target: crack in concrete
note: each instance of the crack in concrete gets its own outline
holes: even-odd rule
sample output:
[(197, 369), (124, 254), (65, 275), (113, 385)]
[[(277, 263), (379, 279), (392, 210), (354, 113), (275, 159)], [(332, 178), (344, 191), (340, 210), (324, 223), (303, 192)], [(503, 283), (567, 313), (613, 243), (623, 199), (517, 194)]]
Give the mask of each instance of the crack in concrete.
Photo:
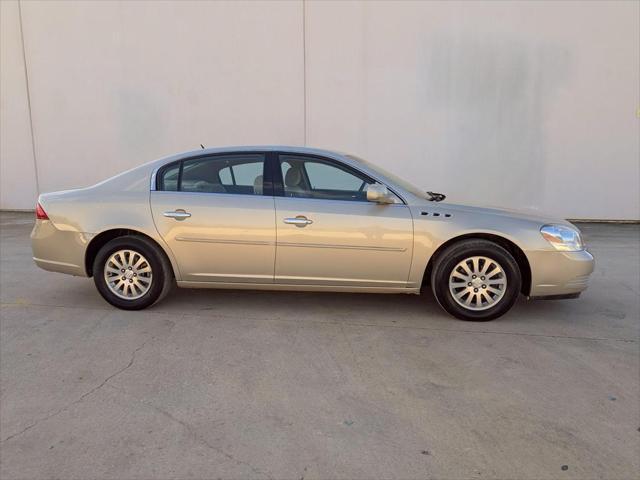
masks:
[(174, 422), (182, 426), (190, 436), (208, 448), (222, 455), (228, 459), (239, 465), (245, 466), (251, 469), (254, 474), (264, 476), (270, 480), (274, 478), (268, 473), (243, 460), (238, 459), (224, 450), (211, 444), (203, 437), (197, 434), (192, 425), (176, 417), (170, 413), (155, 405), (149, 402), (139, 398), (119, 388), (109, 384), (109, 387), (117, 391), (134, 399), (138, 402), (154, 410)]
[[(537, 337), (557, 339), (598, 341), (608, 341), (630, 343), (640, 343), (638, 339), (632, 339), (609, 337), (598, 337), (544, 334), (540, 334), (528, 332), (498, 331), (490, 330), (473, 330), (410, 325), (398, 325), (380, 324), (361, 322), (340, 322), (332, 320), (321, 321), (310, 319), (308, 323), (327, 325), (342, 325), (352, 327), (370, 327), (415, 330), (420, 330), (441, 332), (471, 334), (498, 335), (505, 335), (531, 337)], [(262, 322), (283, 322), (290, 323), (295, 322), (299, 324), (299, 319), (290, 319), (280, 316), (268, 318), (256, 317), (251, 317), (236, 315), (218, 314), (211, 316), (194, 313), (183, 313), (181, 317), (214, 318), (227, 319), (239, 319)], [(26, 305), (13, 302), (0, 302), (0, 306), (41, 307), (68, 308), (77, 308), (93, 310), (101, 310), (93, 307), (76, 307), (61, 305), (33, 304)], [(157, 313), (160, 315), (172, 315), (169, 312), (165, 313)]]
[(75, 400), (47, 415), (41, 418), (36, 420), (21, 430), (0, 441), (0, 445), (23, 434), (39, 424), (60, 414), (67, 410), (74, 405), (80, 403), (87, 397), (91, 395), (106, 385), (111, 380), (128, 369), (134, 364), (137, 353), (149, 342), (156, 337), (152, 337), (144, 341), (142, 344), (135, 348), (127, 365), (119, 369), (115, 372), (107, 377), (97, 386), (86, 392)]
[(308, 469), (308, 466), (305, 466), (301, 475), (299, 479), (300, 480), (305, 480), (305, 476)]

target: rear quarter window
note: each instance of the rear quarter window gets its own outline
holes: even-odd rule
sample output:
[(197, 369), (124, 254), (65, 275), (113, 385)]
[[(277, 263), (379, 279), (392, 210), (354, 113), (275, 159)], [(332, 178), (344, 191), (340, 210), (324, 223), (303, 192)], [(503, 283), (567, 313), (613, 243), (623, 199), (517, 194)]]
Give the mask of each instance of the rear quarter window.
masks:
[(173, 164), (168, 166), (162, 169), (158, 180), (157, 189), (164, 191), (178, 191), (178, 185), (180, 169), (180, 162)]

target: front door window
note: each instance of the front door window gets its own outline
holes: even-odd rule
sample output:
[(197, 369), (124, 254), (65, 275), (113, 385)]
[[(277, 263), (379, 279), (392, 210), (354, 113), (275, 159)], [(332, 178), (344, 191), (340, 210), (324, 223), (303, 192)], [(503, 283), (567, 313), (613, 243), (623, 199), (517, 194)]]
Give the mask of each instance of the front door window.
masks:
[(288, 197), (351, 201), (366, 201), (366, 186), (374, 182), (362, 174), (358, 174), (347, 168), (330, 161), (316, 158), (294, 155), (280, 155), (280, 165), (282, 173), (284, 192), (284, 196)]

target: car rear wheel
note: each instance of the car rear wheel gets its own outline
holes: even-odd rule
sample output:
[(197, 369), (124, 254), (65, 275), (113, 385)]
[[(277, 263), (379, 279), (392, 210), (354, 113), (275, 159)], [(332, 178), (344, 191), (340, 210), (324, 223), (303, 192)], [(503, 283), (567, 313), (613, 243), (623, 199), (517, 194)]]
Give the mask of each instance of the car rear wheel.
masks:
[(99, 292), (107, 302), (119, 308), (127, 310), (140, 310), (152, 305), (162, 299), (170, 290), (173, 283), (172, 267), (163, 252), (151, 241), (139, 236), (124, 236), (113, 239), (101, 248), (94, 259), (93, 268), (94, 282)]
[(438, 302), (447, 312), (460, 319), (474, 321), (486, 321), (494, 319), (506, 313), (516, 301), (521, 288), (521, 275), (517, 263), (511, 254), (501, 246), (486, 240), (462, 240), (449, 247), (437, 257), (432, 273), (431, 282), (433, 292)]

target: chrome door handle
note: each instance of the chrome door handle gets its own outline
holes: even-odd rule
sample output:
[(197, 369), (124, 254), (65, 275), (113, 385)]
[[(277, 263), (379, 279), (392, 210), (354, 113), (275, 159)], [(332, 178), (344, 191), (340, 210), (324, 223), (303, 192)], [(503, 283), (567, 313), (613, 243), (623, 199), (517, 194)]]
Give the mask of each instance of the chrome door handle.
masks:
[(191, 214), (182, 209), (178, 209), (174, 211), (167, 211), (163, 213), (164, 216), (169, 218), (173, 218), (177, 220), (183, 220), (187, 218), (191, 217)]
[(291, 224), (301, 228), (313, 223), (313, 221), (305, 217), (300, 215), (293, 218), (286, 218), (282, 221), (287, 224)]

